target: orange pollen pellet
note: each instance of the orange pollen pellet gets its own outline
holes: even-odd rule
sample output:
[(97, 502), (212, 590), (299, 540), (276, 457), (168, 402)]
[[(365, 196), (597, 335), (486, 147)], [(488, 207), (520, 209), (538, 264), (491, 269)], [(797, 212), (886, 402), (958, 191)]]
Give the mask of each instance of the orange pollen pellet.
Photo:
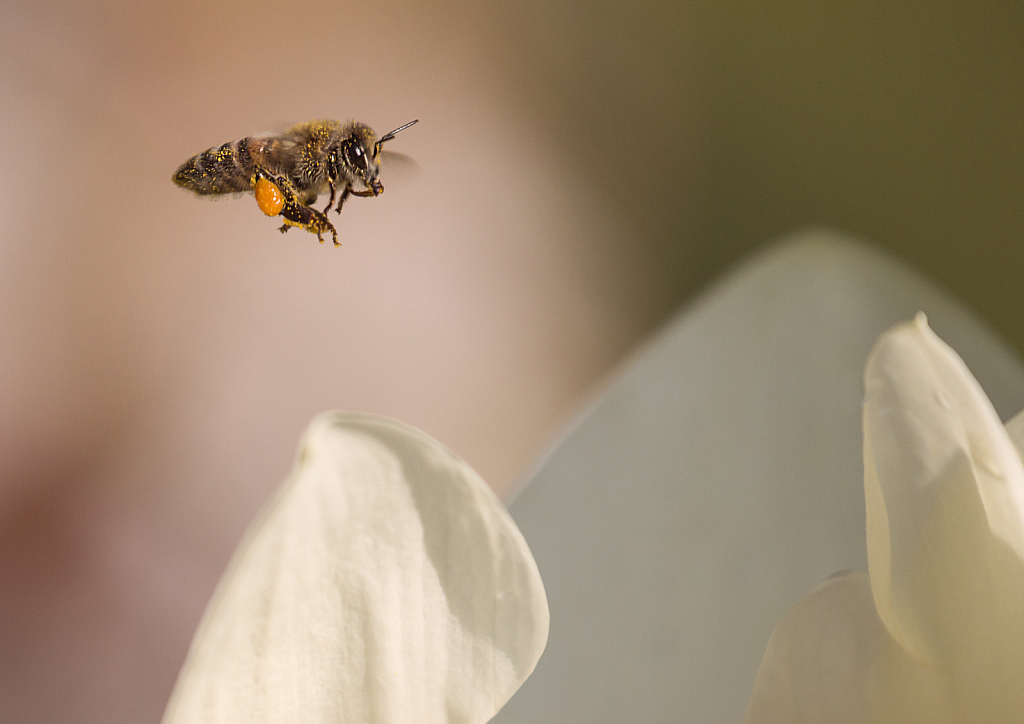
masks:
[(280, 213), (284, 205), (284, 199), (280, 189), (276, 184), (265, 178), (261, 178), (256, 181), (254, 192), (256, 200), (259, 207), (267, 216), (275, 216)]

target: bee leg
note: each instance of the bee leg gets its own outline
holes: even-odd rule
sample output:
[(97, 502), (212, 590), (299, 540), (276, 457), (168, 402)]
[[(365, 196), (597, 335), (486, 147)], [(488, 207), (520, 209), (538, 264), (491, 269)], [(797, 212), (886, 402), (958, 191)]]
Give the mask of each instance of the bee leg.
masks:
[(329, 212), (334, 203), (336, 196), (336, 190), (335, 183), (332, 178), (329, 182), (330, 194), (330, 198), (328, 203), (323, 211), (325, 215)]
[(345, 202), (349, 195), (352, 193), (350, 188), (346, 186), (343, 191), (335, 209), (336, 213), (340, 214), (340, 213)]
[(337, 237), (337, 232), (324, 213), (300, 203), (293, 184), (285, 177), (272, 174), (262, 167), (257, 167), (252, 175), (251, 182), (259, 206), (267, 215), (274, 216), (280, 215), (286, 223), (279, 229), (283, 234), (292, 226), (297, 226), (317, 235), (319, 242), (323, 243), (322, 233), (330, 231), (335, 245), (340, 246)]
[(295, 226), (317, 235), (319, 242), (323, 243), (322, 233), (331, 232), (334, 246), (340, 246), (336, 230), (324, 213), (310, 207), (299, 204), (293, 200), (285, 203), (280, 213), (286, 224), (280, 229), (283, 233), (291, 226)]

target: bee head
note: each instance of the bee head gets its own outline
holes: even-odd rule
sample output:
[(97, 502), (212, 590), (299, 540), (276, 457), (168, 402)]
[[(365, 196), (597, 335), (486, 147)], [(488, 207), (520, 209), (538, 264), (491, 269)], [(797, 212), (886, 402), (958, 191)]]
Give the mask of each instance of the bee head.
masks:
[(357, 123), (353, 124), (350, 131), (341, 142), (339, 151), (340, 155), (336, 160), (339, 172), (336, 176), (344, 176), (355, 185), (361, 185), (375, 196), (380, 195), (384, 189), (379, 179), (382, 148), (384, 143), (393, 139), (395, 134), (419, 122), (415, 120), (386, 134), (378, 140), (374, 132), (367, 126)]
[(375, 134), (370, 128), (362, 124), (354, 123), (341, 141), (338, 150), (338, 154), (335, 160), (339, 176), (346, 178), (357, 191), (372, 191), (374, 196), (382, 193), (383, 188), (379, 180), (379, 165), (375, 152)]

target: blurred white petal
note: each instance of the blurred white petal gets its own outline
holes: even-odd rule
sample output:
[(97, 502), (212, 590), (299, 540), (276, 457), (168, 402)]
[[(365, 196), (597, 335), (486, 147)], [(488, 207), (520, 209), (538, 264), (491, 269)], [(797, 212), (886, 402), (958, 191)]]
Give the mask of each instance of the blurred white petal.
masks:
[(528, 547), (501, 503), (468, 466), (426, 435), (399, 422), (371, 416), (328, 413), (315, 420), (305, 434), (293, 474), (247, 535), (231, 563), (200, 625), (165, 715), (163, 724), (336, 724), (349, 721), (373, 724), (483, 724), (497, 712), (534, 668), (547, 640), (548, 611), (542, 583)]
[(1024, 411), (1022, 411), (1005, 423), (1005, 428), (1007, 433), (1019, 454), (1024, 455)]
[(536, 672), (495, 719), (495, 724), (537, 724), (543, 722), (638, 722), (668, 724), (742, 721), (766, 642), (788, 608), (836, 570), (866, 570), (861, 402), (865, 361), (882, 332), (924, 308), (935, 328), (961, 352), (1003, 416), (1024, 407), (1024, 371), (1019, 360), (982, 322), (936, 286), (882, 251), (827, 231), (804, 232), (759, 254), (709, 288), (634, 355), (544, 460), (510, 508), (539, 564), (557, 626)]
[(821, 723), (838, 724), (926, 722), (936, 724), (952, 721), (942, 681), (929, 668), (916, 665), (888, 634), (875, 609), (867, 573), (853, 572), (832, 577), (791, 608), (773, 633), (758, 673), (745, 721), (749, 724)]

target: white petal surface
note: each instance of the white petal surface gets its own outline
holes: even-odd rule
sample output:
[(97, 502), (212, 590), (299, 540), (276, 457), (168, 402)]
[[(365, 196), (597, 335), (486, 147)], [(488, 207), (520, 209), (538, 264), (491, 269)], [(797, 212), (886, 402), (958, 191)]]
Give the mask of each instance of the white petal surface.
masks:
[(833, 576), (792, 607), (774, 631), (759, 670), (745, 720), (746, 724), (910, 724), (914, 722), (941, 724), (953, 721), (943, 680), (932, 669), (916, 663), (890, 636), (876, 613), (867, 573), (857, 572)]
[[(912, 323), (899, 325), (882, 336), (869, 360), (865, 375), (866, 396), (863, 414), (869, 572), (835, 576), (794, 606), (774, 631), (761, 665), (747, 712), (747, 724), (783, 722), (825, 723), (946, 722), (951, 724), (1018, 722), (1024, 709), (1024, 637), (1024, 559), (1021, 555), (1023, 469), (1020, 457), (989, 402), (961, 359), (930, 330), (922, 314)], [(1018, 416), (1007, 425), (1017, 440), (1024, 439), (1024, 417)]]
[(635, 355), (541, 464), (510, 509), (537, 558), (557, 626), (536, 672), (494, 720), (503, 724), (562, 722), (673, 724), (741, 721), (769, 635), (793, 604), (838, 569), (866, 570), (861, 409), (865, 361), (882, 331), (924, 309), (936, 328), (961, 351), (1003, 415), (1024, 407), (1024, 368), (984, 325), (935, 286), (884, 253), (830, 232), (803, 233), (755, 257), (696, 299)]
[(483, 724), (496, 713), (534, 668), (547, 640), (548, 609), (541, 581), (528, 547), (500, 502), (470, 468), (425, 434), (395, 421), (370, 416), (329, 413), (316, 419), (304, 435), (294, 473), (247, 535), (231, 563), (201, 623), (163, 720), (165, 724), (399, 724)]
[(914, 322), (896, 327), (880, 339), (865, 372), (866, 399), (864, 413), (868, 551), (871, 585), (879, 615), (893, 637), (924, 665), (931, 666), (948, 679), (955, 711), (973, 721), (1018, 721), (1024, 709), (1024, 474), (1020, 457), (987, 398), (960, 358), (929, 329), (922, 314)]

